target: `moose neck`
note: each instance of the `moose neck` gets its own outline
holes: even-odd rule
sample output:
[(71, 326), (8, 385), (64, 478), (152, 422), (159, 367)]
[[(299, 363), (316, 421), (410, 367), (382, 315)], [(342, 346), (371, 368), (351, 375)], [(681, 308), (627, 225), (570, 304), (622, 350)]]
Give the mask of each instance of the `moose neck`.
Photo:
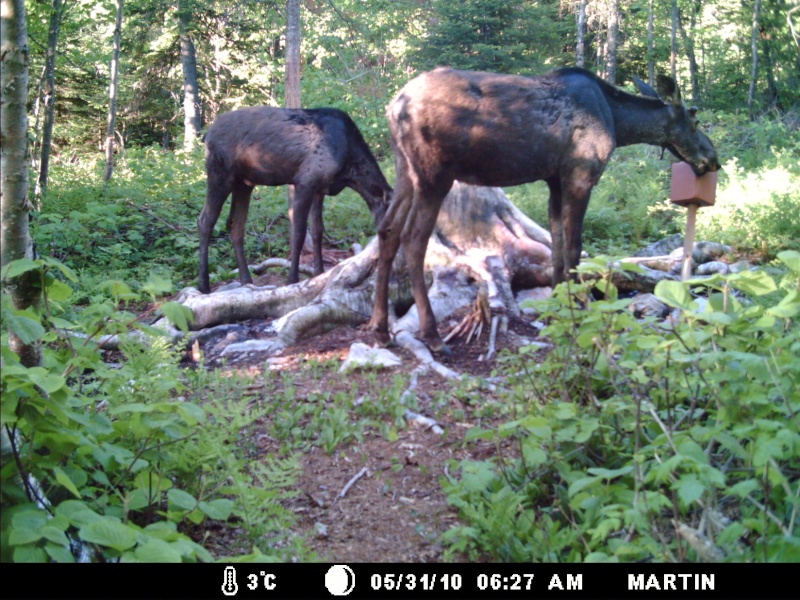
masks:
[(671, 116), (670, 108), (660, 100), (647, 98), (624, 93), (620, 93), (608, 99), (613, 114), (617, 146), (623, 146), (642, 143), (659, 146), (663, 146), (667, 141), (667, 132)]

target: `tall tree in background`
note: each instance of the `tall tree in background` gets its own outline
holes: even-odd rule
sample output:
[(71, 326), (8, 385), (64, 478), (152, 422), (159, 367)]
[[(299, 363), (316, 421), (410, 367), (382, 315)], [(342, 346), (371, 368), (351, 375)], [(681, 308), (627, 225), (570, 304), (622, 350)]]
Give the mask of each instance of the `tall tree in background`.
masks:
[(551, 36), (559, 36), (558, 43), (563, 46), (563, 39), (554, 28), (553, 18), (558, 9), (557, 3), (540, 2), (536, 3), (501, 0), (463, 0), (457, 3), (450, 0), (435, 0), (432, 4), (433, 16), (428, 34), (421, 39), (412, 57), (413, 62), (423, 70), (442, 65), (465, 69), (512, 73), (528, 73), (544, 66), (549, 47), (555, 42)]
[(655, 63), (654, 50), (654, 0), (649, 0), (648, 10), (647, 45), (648, 82), (652, 87), (654, 84), (655, 77), (654, 68)]
[(197, 64), (195, 46), (191, 35), (192, 15), (192, 4), (190, 0), (179, 0), (178, 4), (179, 20), (179, 32), (181, 63), (183, 72), (184, 108), (184, 149), (189, 152), (193, 149), (199, 134), (200, 126), (200, 111), (198, 87)]
[(113, 37), (113, 52), (110, 69), (109, 104), (109, 109), (105, 143), (106, 169), (104, 179), (106, 182), (110, 181), (113, 173), (114, 161), (114, 147), (117, 110), (119, 65), (120, 55), (121, 33), (124, 0), (117, 0), (116, 7), (116, 19)]
[(619, 6), (619, 0), (608, 0), (607, 29), (607, 49), (606, 49), (604, 70), (605, 74), (604, 79), (612, 84), (616, 84), (616, 77), (618, 57), (619, 37), (619, 19), (620, 15)]
[(678, 7), (677, 0), (672, 0), (671, 5), (671, 30), (670, 45), (670, 65), (671, 75), (674, 80), (677, 80), (677, 59), (678, 49), (677, 45), (678, 15)]
[(754, 112), (754, 105), (756, 85), (758, 70), (758, 50), (759, 28), (759, 16), (761, 4), (761, 0), (755, 0), (752, 19), (751, 38), (752, 60), (750, 83), (747, 101), (748, 111), (752, 120), (755, 117)]
[(774, 62), (772, 57), (774, 40), (773, 32), (776, 28), (767, 26), (768, 21), (775, 22), (780, 21), (783, 17), (781, 7), (774, 3), (765, 7), (759, 19), (759, 34), (761, 39), (763, 52), (762, 56), (765, 76), (767, 81), (767, 103), (770, 108), (783, 112), (783, 107), (775, 76)]
[[(286, 56), (285, 63), (286, 75), (285, 92), (285, 108), (301, 108), (300, 59), (301, 27), (300, 4), (299, 0), (287, 0), (286, 7), (286, 45), (285, 52)], [(287, 191), (287, 197), (289, 220), (293, 227), (294, 219), (293, 201), (294, 197), (294, 185), (289, 185)], [(303, 245), (310, 247), (311, 241), (308, 230)]]
[(288, 108), (301, 108), (300, 64), (301, 27), (300, 6), (300, 0), (287, 0), (286, 7), (286, 91), (285, 105)]
[(700, 0), (696, 0), (691, 4), (690, 23), (688, 31), (684, 25), (682, 16), (679, 9), (677, 13), (677, 25), (684, 47), (689, 66), (692, 100), (694, 104), (699, 104), (700, 98), (699, 73), (699, 68), (695, 51), (695, 35), (697, 18), (702, 6)]
[(577, 26), (576, 64), (580, 67), (585, 67), (585, 47), (586, 25), (586, 8), (587, 0), (579, 0), (578, 12), (576, 16)]
[[(0, 57), (0, 140), (0, 210), (2, 218), (0, 229), (0, 270), (15, 308), (22, 310), (32, 306), (37, 308), (40, 302), (39, 271), (30, 270), (5, 282), (8, 264), (16, 260), (33, 257), (33, 249), (29, 231), (29, 214), (32, 208), (29, 199), (29, 162), (27, 101), (28, 97), (29, 61), (26, 16), (24, 0), (0, 0)], [(40, 363), (39, 346), (34, 343), (24, 343), (12, 329), (9, 333), (9, 347), (20, 356), (21, 363), (30, 368)]]
[(35, 196), (40, 199), (46, 195), (49, 172), (49, 166), (55, 117), (55, 101), (56, 97), (55, 78), (57, 47), (61, 22), (65, 13), (66, 5), (62, 0), (53, 0), (52, 11), (50, 18), (45, 65), (44, 82), (42, 93), (44, 101), (44, 118), (42, 134), (39, 174)]

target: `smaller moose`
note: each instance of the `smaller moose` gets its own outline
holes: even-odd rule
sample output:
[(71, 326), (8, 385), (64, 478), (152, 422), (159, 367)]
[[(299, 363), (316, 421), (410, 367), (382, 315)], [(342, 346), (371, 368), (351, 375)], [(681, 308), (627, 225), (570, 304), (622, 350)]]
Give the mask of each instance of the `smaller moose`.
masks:
[(251, 195), (255, 185), (276, 186), (294, 184), (293, 223), (291, 238), (291, 263), (287, 283), (298, 282), (299, 256), (306, 236), (309, 213), (312, 221), (311, 234), (314, 250), (314, 267), (317, 274), (322, 273), (322, 203), (325, 195), (336, 196), (346, 187), (352, 188), (364, 198), (377, 224), (384, 215), (392, 191), (358, 128), (346, 113), (335, 109), (287, 109), (262, 106), (235, 110), (219, 116), (206, 133), (207, 199), (198, 220), (200, 258), (199, 273), (199, 288), (202, 293), (210, 293), (208, 248), (211, 235), (227, 197), (232, 194), (232, 204), (228, 224), (241, 282), (246, 285), (252, 281), (244, 251), (245, 227)]

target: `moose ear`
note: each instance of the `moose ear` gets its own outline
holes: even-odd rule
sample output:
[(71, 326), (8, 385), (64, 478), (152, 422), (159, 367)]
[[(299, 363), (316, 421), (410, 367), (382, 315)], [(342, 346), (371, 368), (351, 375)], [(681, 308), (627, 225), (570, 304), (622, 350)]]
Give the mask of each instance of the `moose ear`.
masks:
[(639, 90), (642, 95), (655, 98), (659, 98), (658, 93), (649, 85), (642, 80), (635, 76), (631, 76), (636, 86)]
[(657, 75), (657, 88), (659, 96), (666, 102), (675, 105), (680, 105), (682, 104), (680, 91), (674, 80), (670, 77), (662, 75)]

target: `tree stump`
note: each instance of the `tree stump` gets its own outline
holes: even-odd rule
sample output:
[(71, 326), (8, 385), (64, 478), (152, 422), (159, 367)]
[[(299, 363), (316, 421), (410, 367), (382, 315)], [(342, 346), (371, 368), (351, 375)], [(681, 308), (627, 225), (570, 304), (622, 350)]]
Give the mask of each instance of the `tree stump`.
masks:
[[(498, 316), (520, 315), (515, 291), (550, 287), (552, 274), (550, 233), (515, 208), (502, 189), (468, 185), (456, 182), (444, 202), (428, 246), (425, 262), (425, 276), (429, 286), (429, 298), (437, 322), (442, 323), (459, 310), (476, 305), (473, 312), (458, 326), (462, 332), (471, 334), (486, 324), (486, 314), (493, 315), (489, 355), (493, 353)], [(177, 299), (191, 309), (194, 317), (190, 340), (214, 340), (221, 336), (231, 337), (228, 324), (254, 319), (274, 322), (266, 326), (284, 347), (343, 325), (356, 326), (366, 323), (371, 316), (378, 251), (377, 235), (363, 250), (316, 277), (282, 287), (231, 284), (206, 296), (193, 288), (184, 288)], [(402, 252), (396, 257), (390, 289), (390, 332), (396, 342), (413, 352), (424, 364), (434, 361), (425, 346), (413, 338), (420, 328)], [(659, 280), (676, 278), (674, 274), (648, 268), (633, 272), (616, 270), (611, 277), (613, 282), (622, 293), (652, 292)], [(637, 262), (656, 259), (622, 259)], [(182, 337), (178, 331), (172, 330), (173, 337)], [(374, 341), (365, 334), (365, 341)]]
[[(516, 208), (501, 189), (473, 186), (456, 182), (445, 200), (427, 250), (425, 266), (431, 304), (438, 321), (475, 301), (479, 289), (484, 286), (492, 312), (518, 314), (519, 310), (513, 294), (514, 289), (550, 286), (552, 269), (549, 233)], [(205, 295), (192, 288), (184, 289), (178, 298), (195, 314), (191, 329), (197, 330), (254, 318), (275, 319), (274, 328), (285, 345), (339, 326), (364, 324), (371, 316), (375, 269), (378, 253), (378, 241), (376, 236), (361, 252), (320, 275), (292, 285), (277, 287), (240, 286)], [(391, 331), (395, 337), (404, 331), (413, 335), (419, 327), (401, 251), (396, 259), (390, 294), (390, 300), (394, 313), (403, 317), (394, 320)]]

